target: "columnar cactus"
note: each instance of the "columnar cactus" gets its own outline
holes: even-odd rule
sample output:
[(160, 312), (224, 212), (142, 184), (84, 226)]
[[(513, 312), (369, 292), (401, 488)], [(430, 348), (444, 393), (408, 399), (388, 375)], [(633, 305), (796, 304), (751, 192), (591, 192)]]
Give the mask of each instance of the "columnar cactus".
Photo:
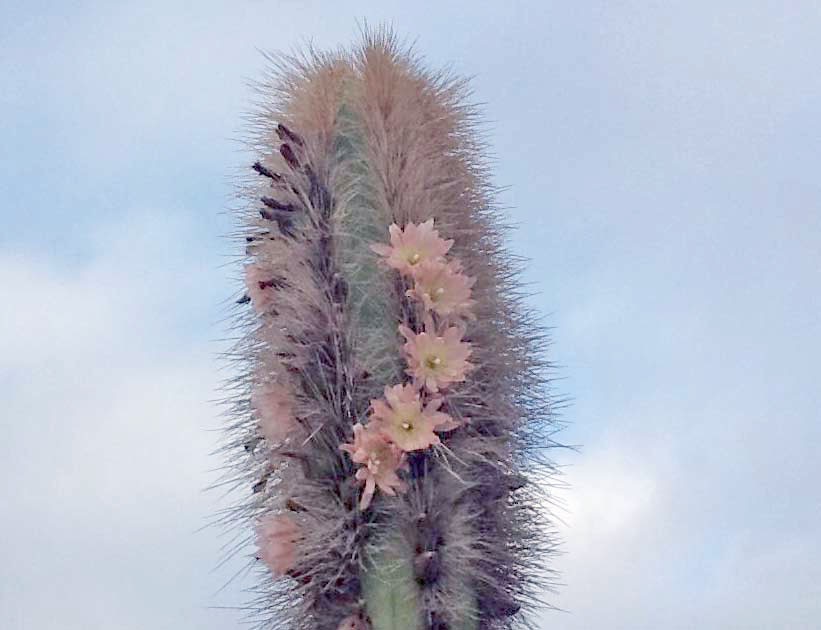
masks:
[(240, 338), (231, 357), (239, 360), (243, 376), (233, 383), (228, 445), (235, 478), (248, 485), (247, 499), (230, 514), (255, 530), (261, 585), (254, 606), (261, 629), (478, 630), (526, 626), (552, 578), (545, 561), (554, 548), (546, 489), (555, 469), (544, 456), (556, 426), (547, 389), (546, 335), (523, 301), (518, 262), (505, 248), (504, 231), (494, 199), (466, 81), (430, 72), (387, 31), (368, 32), (355, 50), (271, 58), (273, 72), (259, 90), (263, 101), (255, 117), (251, 144), (259, 158), (241, 184), (245, 203), (238, 216), (246, 290), (238, 301)]

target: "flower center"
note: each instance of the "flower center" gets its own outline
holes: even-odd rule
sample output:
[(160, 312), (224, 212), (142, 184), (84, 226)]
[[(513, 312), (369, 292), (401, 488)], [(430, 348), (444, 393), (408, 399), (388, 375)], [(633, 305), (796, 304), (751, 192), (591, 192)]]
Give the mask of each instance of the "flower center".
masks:
[(405, 421), (400, 424), (401, 428), (407, 432), (409, 432), (413, 430), (413, 424), (407, 421)]
[(414, 264), (418, 263), (421, 257), (421, 256), (418, 252), (414, 252), (410, 257), (409, 255), (408, 261), (410, 264)]
[(441, 358), (435, 355), (429, 355), (425, 360), (425, 365), (430, 369), (435, 369), (439, 367), (441, 363)]

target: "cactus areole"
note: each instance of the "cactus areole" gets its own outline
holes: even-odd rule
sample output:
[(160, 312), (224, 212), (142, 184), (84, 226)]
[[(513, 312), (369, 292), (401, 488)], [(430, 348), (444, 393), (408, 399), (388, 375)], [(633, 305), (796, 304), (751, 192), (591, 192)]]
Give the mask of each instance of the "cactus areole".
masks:
[(446, 72), (430, 72), (389, 30), (368, 30), (353, 50), (270, 57), (270, 74), (258, 86), (259, 102), (246, 138), (257, 159), (239, 181), (242, 203), (235, 213), (244, 286), (236, 301), (237, 345), (228, 355), (240, 374), (231, 382), (226, 447), (232, 477), (245, 490), (227, 520), (255, 533), (258, 588), (249, 607), (257, 627), (278, 630), (475, 630), (528, 627), (553, 583), (549, 560), (556, 547), (548, 507), (555, 468), (547, 457), (558, 423), (552, 414), (545, 332), (527, 303), (519, 278), (522, 262), (507, 250), (504, 221), (497, 206), (467, 82)]

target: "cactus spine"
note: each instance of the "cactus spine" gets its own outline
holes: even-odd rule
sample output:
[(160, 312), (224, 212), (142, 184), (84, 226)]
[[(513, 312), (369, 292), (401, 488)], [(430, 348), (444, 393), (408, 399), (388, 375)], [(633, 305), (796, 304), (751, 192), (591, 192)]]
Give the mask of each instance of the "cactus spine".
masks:
[(245, 248), (245, 294), (238, 300), (240, 336), (234, 353), (243, 370), (230, 402), (235, 417), (226, 434), (235, 477), (252, 488), (251, 495), (227, 516), (255, 525), (262, 576), (255, 608), (260, 627), (277, 629), (474, 630), (522, 626), (551, 580), (543, 560), (554, 548), (543, 487), (555, 470), (543, 454), (556, 427), (547, 388), (544, 333), (523, 301), (516, 260), (507, 252), (482, 153), (466, 82), (444, 74), (431, 74), (387, 31), (368, 32), (355, 50), (271, 58), (273, 73), (259, 88), (263, 99), (249, 142), (260, 158), (241, 186), (247, 204), (238, 212), (239, 236)]

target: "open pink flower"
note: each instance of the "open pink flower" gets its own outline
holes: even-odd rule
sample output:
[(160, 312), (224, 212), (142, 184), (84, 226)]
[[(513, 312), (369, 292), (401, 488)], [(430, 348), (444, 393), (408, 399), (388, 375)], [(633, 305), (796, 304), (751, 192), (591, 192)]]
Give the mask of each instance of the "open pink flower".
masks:
[(464, 381), (467, 374), (474, 366), (466, 360), (472, 352), (470, 343), (462, 341), (463, 329), (456, 326), (448, 326), (440, 337), (436, 332), (432, 320), (427, 318), (424, 332), (417, 334), (402, 324), (398, 329), (407, 341), (403, 347), (409, 367), (407, 373), (413, 377), (418, 384), (423, 385), (431, 392), (435, 393), (453, 383)]
[(277, 383), (267, 383), (256, 388), (252, 395), (252, 406), (256, 410), (261, 434), (272, 444), (280, 444), (299, 429), (293, 410), (293, 399), (287, 387)]
[(417, 266), (426, 261), (440, 260), (449, 250), (453, 244), (453, 240), (443, 240), (434, 228), (434, 220), (431, 219), (419, 225), (408, 223), (402, 230), (395, 223), (389, 227), (391, 246), (380, 244), (371, 245), (371, 249), (385, 258), (387, 264), (405, 274), (412, 274)]
[(257, 528), (257, 543), (259, 550), (259, 555), (275, 576), (284, 575), (293, 568), (296, 557), (295, 545), (301, 537), (299, 527), (294, 519), (284, 514), (271, 515), (262, 520)]
[(473, 317), (471, 310), (475, 303), (471, 298), (471, 288), (475, 283), (475, 278), (469, 277), (464, 274), (458, 261), (447, 263), (439, 261), (425, 261), (417, 266), (414, 275), (414, 287), (406, 292), (408, 296), (423, 303), (424, 308), (445, 317)]
[(389, 439), (404, 451), (421, 450), (441, 442), (435, 431), (449, 430), (457, 426), (448, 414), (438, 411), (443, 401), (440, 397), (432, 400), (423, 407), (419, 392), (411, 385), (397, 385), (385, 388), (385, 400), (371, 400), (372, 412), (372, 420)]
[(341, 445), (342, 450), (349, 453), (353, 462), (364, 465), (356, 472), (356, 478), (360, 481), (364, 481), (365, 485), (360, 501), (360, 509), (365, 510), (369, 505), (377, 487), (387, 495), (395, 496), (397, 490), (401, 492), (406, 489), (406, 484), (397, 476), (397, 471), (405, 466), (404, 454), (400, 451), (398, 447), (388, 441), (384, 434), (375, 427), (370, 425), (366, 427), (358, 423), (353, 426), (354, 434), (354, 442)]
[(248, 295), (254, 308), (259, 314), (263, 314), (269, 311), (274, 302), (275, 296), (272, 279), (273, 274), (267, 271), (257, 263), (253, 263), (245, 266), (245, 283)]

